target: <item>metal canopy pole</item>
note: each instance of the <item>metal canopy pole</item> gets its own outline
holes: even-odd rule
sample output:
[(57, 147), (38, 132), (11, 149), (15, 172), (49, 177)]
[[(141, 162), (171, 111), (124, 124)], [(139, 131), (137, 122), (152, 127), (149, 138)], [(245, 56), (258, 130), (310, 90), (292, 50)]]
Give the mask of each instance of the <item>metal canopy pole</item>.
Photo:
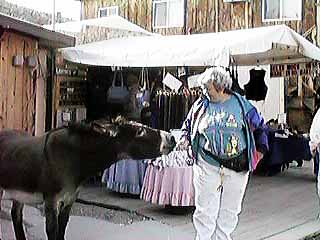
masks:
[(55, 11), (56, 13), (55, 9), (56, 5), (55, 7), (55, 0), (53, 0), (53, 4), (52, 17), (52, 30), (55, 31), (55, 20), (56, 22), (55, 15)]

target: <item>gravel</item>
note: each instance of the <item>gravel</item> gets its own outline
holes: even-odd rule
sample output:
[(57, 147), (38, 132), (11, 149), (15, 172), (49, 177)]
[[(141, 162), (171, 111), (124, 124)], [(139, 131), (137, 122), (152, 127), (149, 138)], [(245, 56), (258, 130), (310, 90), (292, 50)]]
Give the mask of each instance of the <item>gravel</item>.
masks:
[[(89, 204), (76, 203), (73, 204), (72, 209), (70, 215), (73, 216), (82, 216), (89, 217), (106, 221), (116, 224), (125, 225), (129, 225), (135, 222), (150, 220), (149, 218), (128, 210), (119, 210), (109, 209), (101, 206), (97, 206)], [(0, 211), (0, 219), (4, 219), (11, 220), (10, 212), (11, 206), (11, 201), (2, 200), (2, 206), (5, 211), (6, 212)], [(35, 207), (40, 210), (42, 216), (44, 216), (44, 205), (39, 205)]]
[(316, 233), (311, 235), (304, 238), (302, 239), (305, 240), (320, 240), (320, 232), (318, 232)]
[[(145, 217), (130, 211), (126, 210), (115, 210), (97, 206), (79, 203), (74, 203), (70, 215), (73, 216), (83, 216), (93, 218), (120, 225), (121, 226), (126, 226), (132, 224), (136, 222), (146, 221), (151, 220), (147, 217)], [(13, 232), (10, 212), (12, 201), (2, 200), (2, 211), (0, 211), (0, 216), (2, 236), (0, 235), (0, 240), (13, 239), (14, 234)], [(41, 240), (46, 239), (44, 233), (43, 229), (39, 229), (29, 232), (28, 229), (37, 226), (24, 221), (25, 228), (30, 240)], [(26, 207), (28, 214), (34, 215), (39, 217), (39, 215), (44, 215), (44, 205), (39, 205), (35, 208)], [(40, 220), (34, 221), (36, 222)]]
[(129, 225), (135, 222), (138, 222), (148, 220), (146, 217), (136, 214), (135, 212), (123, 211), (114, 210), (96, 206), (91, 205), (87, 205), (78, 203), (74, 203), (71, 211), (70, 215), (77, 216), (84, 216), (94, 218), (111, 222), (116, 224), (125, 225)]

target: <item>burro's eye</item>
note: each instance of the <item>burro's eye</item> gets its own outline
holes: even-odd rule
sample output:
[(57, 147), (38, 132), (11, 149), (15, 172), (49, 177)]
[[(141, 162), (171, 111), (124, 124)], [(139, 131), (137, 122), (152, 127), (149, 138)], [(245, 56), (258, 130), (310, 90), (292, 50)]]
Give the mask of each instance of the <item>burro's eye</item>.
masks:
[(136, 136), (141, 137), (146, 135), (146, 129), (142, 127), (140, 127), (137, 131)]

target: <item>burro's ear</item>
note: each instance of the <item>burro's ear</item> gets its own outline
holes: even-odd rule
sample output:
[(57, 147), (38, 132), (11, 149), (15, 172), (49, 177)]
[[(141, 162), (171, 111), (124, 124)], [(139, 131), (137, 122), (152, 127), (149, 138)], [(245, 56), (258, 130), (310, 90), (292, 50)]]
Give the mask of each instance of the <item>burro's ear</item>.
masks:
[(92, 122), (91, 125), (92, 128), (96, 131), (101, 133), (105, 133), (105, 128), (96, 122)]
[(127, 121), (125, 117), (121, 116), (117, 116), (116, 118), (112, 120), (112, 123), (118, 125), (122, 125), (126, 123)]
[(109, 126), (106, 128), (105, 129), (105, 134), (110, 137), (117, 137), (119, 133), (119, 129), (118, 127), (113, 125), (114, 126)]
[(136, 136), (138, 137), (142, 137), (146, 135), (147, 133), (146, 129), (144, 127), (140, 127), (137, 129)]

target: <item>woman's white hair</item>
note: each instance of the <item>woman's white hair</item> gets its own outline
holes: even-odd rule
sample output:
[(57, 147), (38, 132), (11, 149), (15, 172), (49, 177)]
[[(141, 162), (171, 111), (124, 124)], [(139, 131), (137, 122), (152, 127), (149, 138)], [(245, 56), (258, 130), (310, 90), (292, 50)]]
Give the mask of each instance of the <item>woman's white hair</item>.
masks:
[(208, 85), (212, 83), (219, 89), (226, 89), (230, 90), (232, 86), (232, 80), (230, 75), (229, 72), (227, 72), (225, 68), (221, 67), (212, 67), (207, 69), (199, 76), (198, 80), (201, 86), (204, 90), (206, 90)]

